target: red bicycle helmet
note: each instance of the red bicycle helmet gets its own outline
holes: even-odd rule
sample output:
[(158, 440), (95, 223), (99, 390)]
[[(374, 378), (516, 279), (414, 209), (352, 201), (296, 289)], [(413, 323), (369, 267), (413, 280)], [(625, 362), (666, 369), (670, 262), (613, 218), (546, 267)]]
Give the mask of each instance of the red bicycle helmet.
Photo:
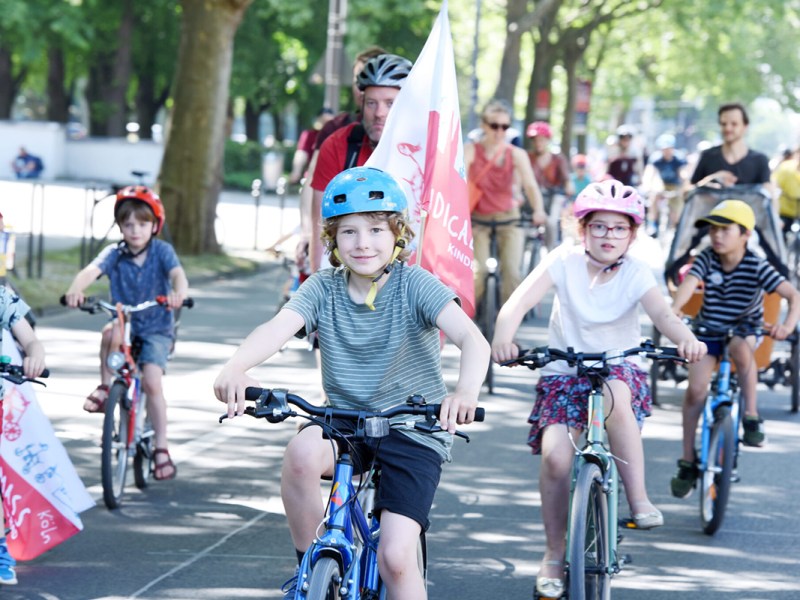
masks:
[(550, 126), (547, 122), (541, 121), (537, 121), (529, 124), (527, 128), (526, 133), (527, 137), (531, 137), (541, 136), (552, 140), (552, 130)]
[(128, 186), (118, 191), (116, 195), (114, 210), (115, 221), (118, 221), (118, 210), (123, 201), (130, 200), (136, 200), (144, 203), (150, 208), (154, 215), (156, 220), (156, 227), (153, 235), (158, 235), (164, 226), (165, 220), (165, 209), (158, 195), (153, 192), (150, 188), (142, 185)]

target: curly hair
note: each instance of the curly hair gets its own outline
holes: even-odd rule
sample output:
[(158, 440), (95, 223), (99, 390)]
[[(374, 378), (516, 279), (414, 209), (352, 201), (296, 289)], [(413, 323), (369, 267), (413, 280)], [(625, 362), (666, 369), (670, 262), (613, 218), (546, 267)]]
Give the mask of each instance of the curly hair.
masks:
[[(357, 213), (377, 222), (386, 222), (397, 240), (403, 240), (404, 248), (396, 259), (402, 262), (409, 258), (411, 251), (408, 247), (414, 235), (403, 214), (395, 212), (368, 212), (364, 213)], [(334, 253), (337, 246), (336, 241), (336, 236), (340, 222), (346, 215), (326, 219), (323, 223), (323, 229), (321, 238), (326, 249), (329, 254), (329, 260), (332, 266), (337, 267), (342, 266), (341, 262)]]

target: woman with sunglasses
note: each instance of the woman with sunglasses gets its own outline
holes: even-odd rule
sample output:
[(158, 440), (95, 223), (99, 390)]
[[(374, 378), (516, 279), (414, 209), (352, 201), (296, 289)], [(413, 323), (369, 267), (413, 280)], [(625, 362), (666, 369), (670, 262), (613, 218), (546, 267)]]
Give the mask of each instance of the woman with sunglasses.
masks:
[[(533, 224), (544, 224), (547, 216), (543, 208), (543, 200), (526, 153), (523, 149), (509, 144), (506, 140), (506, 131), (511, 127), (512, 119), (511, 108), (504, 102), (496, 99), (489, 102), (483, 111), (481, 126), (483, 134), (477, 142), (464, 145), (464, 158), (467, 177), (476, 196), (470, 199), (473, 214), (479, 221), (495, 221), (500, 222), (519, 221), (522, 201), (519, 191), (515, 189), (515, 181), (520, 184), (533, 213)], [(500, 267), (503, 274), (501, 285), (501, 302), (505, 302), (521, 281), (520, 269), (524, 240), (523, 230), (515, 223), (497, 227)], [(486, 261), (488, 257), (491, 227), (472, 222), (475, 274), (475, 301), (478, 306), (483, 294)]]

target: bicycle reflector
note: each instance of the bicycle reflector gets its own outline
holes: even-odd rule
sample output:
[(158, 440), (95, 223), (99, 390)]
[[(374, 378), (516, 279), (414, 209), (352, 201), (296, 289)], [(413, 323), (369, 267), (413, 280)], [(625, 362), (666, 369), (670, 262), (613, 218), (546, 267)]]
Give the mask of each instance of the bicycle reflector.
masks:
[(107, 356), (106, 363), (109, 369), (113, 370), (117, 370), (125, 364), (125, 357), (123, 353), (119, 352), (112, 352)]

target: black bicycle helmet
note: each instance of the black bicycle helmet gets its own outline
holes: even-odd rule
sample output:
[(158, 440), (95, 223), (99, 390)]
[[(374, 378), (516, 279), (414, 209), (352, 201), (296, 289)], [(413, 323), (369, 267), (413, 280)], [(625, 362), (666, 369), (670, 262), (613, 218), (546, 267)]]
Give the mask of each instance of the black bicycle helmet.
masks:
[(358, 88), (362, 91), (371, 86), (401, 88), (412, 67), (412, 63), (407, 59), (397, 55), (391, 54), (382, 54), (369, 59), (357, 77), (357, 82)]

